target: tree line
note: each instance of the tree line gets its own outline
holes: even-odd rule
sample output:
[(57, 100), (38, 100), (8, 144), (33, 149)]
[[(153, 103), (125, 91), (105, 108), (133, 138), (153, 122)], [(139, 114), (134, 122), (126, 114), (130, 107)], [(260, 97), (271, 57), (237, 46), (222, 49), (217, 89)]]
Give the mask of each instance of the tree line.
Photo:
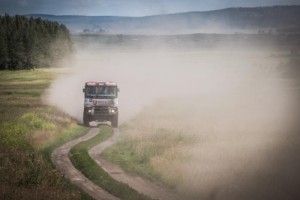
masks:
[(55, 64), (55, 62), (70, 54), (72, 50), (72, 43), (70, 33), (67, 27), (56, 22), (47, 21), (40, 18), (28, 18), (24, 16), (12, 16), (6, 15), (4, 16), (0, 16), (0, 70), (12, 70), (31, 69), (45, 67), (49, 67)]

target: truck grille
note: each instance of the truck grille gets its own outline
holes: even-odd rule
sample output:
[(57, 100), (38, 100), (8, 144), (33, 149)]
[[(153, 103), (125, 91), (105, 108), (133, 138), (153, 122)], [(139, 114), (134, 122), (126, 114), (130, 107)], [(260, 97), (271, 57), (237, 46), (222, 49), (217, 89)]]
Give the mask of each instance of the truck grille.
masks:
[(94, 110), (94, 114), (97, 115), (108, 115), (109, 113), (109, 111), (108, 107), (95, 107)]

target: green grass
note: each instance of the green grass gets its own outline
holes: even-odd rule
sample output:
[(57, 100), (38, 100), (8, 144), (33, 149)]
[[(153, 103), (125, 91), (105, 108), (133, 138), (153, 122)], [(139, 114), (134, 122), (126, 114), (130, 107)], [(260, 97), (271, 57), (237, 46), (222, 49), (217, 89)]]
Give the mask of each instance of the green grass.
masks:
[(0, 71), (0, 161), (1, 165), (0, 170), (0, 199), (81, 199), (89, 199), (89, 197), (78, 189), (73, 186), (64, 178), (63, 174), (55, 170), (50, 160), (50, 156), (53, 149), (60, 144), (85, 133), (87, 129), (77, 125), (75, 120), (69, 116), (55, 108), (44, 104), (42, 97), (45, 91), (60, 72), (58, 69), (39, 69), (32, 71)]
[(76, 126), (73, 128), (71, 128), (64, 131), (57, 137), (54, 138), (48, 142), (42, 147), (39, 150), (42, 155), (44, 155), (50, 162), (51, 158), (51, 154), (55, 148), (67, 142), (86, 134), (89, 129), (89, 128), (84, 127), (80, 126)]
[(115, 196), (125, 200), (134, 200), (151, 199), (137, 192), (131, 188), (126, 184), (118, 182), (113, 179), (100, 167), (97, 164), (89, 155), (88, 152), (89, 149), (110, 137), (112, 135), (112, 131), (111, 127), (107, 126), (101, 126), (101, 133), (89, 140), (81, 143), (72, 148), (70, 152), (70, 156), (71, 160), (76, 167), (78, 169), (88, 178), (98, 185), (106, 190)]
[[(180, 151), (177, 151), (181, 146), (193, 144), (194, 137), (186, 134), (185, 132), (179, 131), (175, 131), (171, 129), (155, 128), (144, 127), (144, 129), (140, 129), (140, 131), (136, 131), (135, 128), (128, 123), (121, 126), (121, 130), (122, 134), (121, 139), (118, 143), (104, 151), (103, 154), (104, 158), (122, 167), (126, 172), (143, 177), (154, 182), (158, 182), (168, 188), (173, 189), (180, 180), (180, 176), (170, 177), (167, 178), (162, 175), (161, 171), (157, 170), (157, 167), (154, 161), (157, 157), (159, 160), (166, 157), (171, 160), (177, 159), (184, 163), (184, 157)], [(165, 165), (165, 170), (172, 171), (169, 166)]]

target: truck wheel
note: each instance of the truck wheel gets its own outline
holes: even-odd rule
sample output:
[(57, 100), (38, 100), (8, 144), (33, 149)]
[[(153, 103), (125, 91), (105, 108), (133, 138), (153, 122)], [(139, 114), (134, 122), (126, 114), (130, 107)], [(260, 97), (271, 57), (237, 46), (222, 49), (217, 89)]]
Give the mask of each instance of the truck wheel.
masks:
[(89, 127), (90, 117), (84, 114), (83, 117), (83, 122), (84, 126)]
[(112, 118), (111, 125), (113, 128), (118, 128), (118, 115), (114, 115)]

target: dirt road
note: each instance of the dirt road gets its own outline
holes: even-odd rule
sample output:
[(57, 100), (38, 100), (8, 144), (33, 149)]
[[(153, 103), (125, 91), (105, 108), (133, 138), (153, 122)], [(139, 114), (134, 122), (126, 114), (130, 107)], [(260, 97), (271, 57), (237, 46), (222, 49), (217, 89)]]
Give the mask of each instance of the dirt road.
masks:
[[(89, 154), (97, 163), (101, 167), (113, 178), (118, 181), (125, 183), (137, 191), (146, 195), (154, 199), (169, 200), (185, 199), (175, 194), (165, 190), (157, 185), (140, 177), (127, 174), (119, 167), (110, 163), (102, 158), (100, 155), (105, 149), (114, 144), (118, 141), (120, 134), (118, 129), (114, 129), (114, 133), (112, 137), (105, 141), (97, 145), (90, 150)], [(118, 198), (108, 193), (100, 187), (96, 185), (88, 179), (79, 171), (73, 166), (68, 156), (70, 149), (77, 144), (84, 141), (88, 140), (98, 134), (98, 128), (92, 128), (87, 134), (81, 137), (69, 142), (54, 150), (52, 154), (51, 158), (56, 167), (64, 173), (66, 177), (70, 179), (71, 182), (81, 188), (86, 192), (96, 199), (103, 200), (114, 200)]]
[(81, 142), (88, 140), (98, 134), (98, 128), (92, 128), (87, 134), (81, 137), (71, 141), (54, 150), (51, 156), (52, 161), (56, 166), (58, 170), (62, 171), (65, 175), (71, 182), (72, 183), (81, 188), (91, 196), (95, 199), (102, 200), (116, 200), (119, 199), (115, 197), (104, 190), (100, 187), (96, 185), (88, 179), (79, 171), (74, 167), (69, 158), (68, 154), (71, 148)]

